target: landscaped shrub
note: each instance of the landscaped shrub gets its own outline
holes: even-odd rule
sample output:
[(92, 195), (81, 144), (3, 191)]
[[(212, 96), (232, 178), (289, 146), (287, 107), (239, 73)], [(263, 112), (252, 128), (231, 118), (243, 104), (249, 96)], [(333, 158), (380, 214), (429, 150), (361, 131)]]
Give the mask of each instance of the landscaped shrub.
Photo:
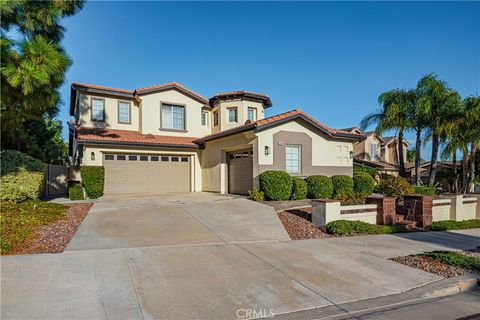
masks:
[(413, 187), (405, 178), (392, 176), (390, 175), (386, 175), (382, 177), (382, 178), (376, 188), (377, 192), (385, 195), (390, 197), (394, 197), (398, 198), (408, 194), (414, 194), (415, 192)]
[(82, 181), (83, 186), (88, 197), (92, 199), (95, 199), (103, 195), (104, 181), (104, 167), (100, 166), (81, 166), (80, 169)]
[(354, 189), (356, 193), (361, 195), (365, 197), (370, 196), (373, 192), (375, 186), (375, 182), (373, 178), (367, 173), (359, 171), (360, 172), (355, 172), (353, 177), (354, 183)]
[(314, 176), (310, 176), (305, 179), (307, 186), (307, 190), (308, 190), (307, 194), (308, 198), (312, 199), (331, 198), (333, 193), (333, 189), (332, 180), (326, 176), (322, 176), (316, 175)]
[(297, 177), (292, 177), (293, 186), (291, 199), (294, 200), (301, 200), (306, 198), (308, 190), (307, 184), (305, 180), (301, 178)]
[(446, 251), (433, 251), (422, 255), (432, 258), (446, 264), (466, 269), (471, 270), (475, 272), (480, 272), (480, 258), (473, 256), (469, 256), (458, 252)]
[(272, 171), (266, 171), (260, 174), (259, 178), (261, 191), (263, 191), (265, 196), (267, 200), (280, 201), (291, 199), (290, 198), (292, 191), (292, 180), (288, 173), (283, 171), (270, 170)]
[(80, 183), (76, 183), (68, 187), (69, 197), (69, 199), (72, 200), (83, 200), (84, 198), (83, 188), (81, 184)]
[(263, 192), (256, 188), (252, 188), (254, 189), (248, 191), (251, 199), (254, 201), (263, 201), (264, 199), (264, 192)]
[(365, 204), (365, 198), (363, 195), (355, 193), (351, 193), (353, 194), (340, 194), (334, 198), (342, 203), (340, 204), (345, 206), (348, 205), (356, 205)]
[(471, 220), (457, 221), (446, 220), (442, 221), (436, 221), (431, 224), (432, 225), (427, 226), (427, 229), (433, 231), (457, 230), (468, 229), (476, 228), (480, 228), (480, 219), (469, 219)]
[(6, 150), (1, 152), (1, 159), (2, 163), (1, 168), (1, 175), (0, 182), (1, 186), (0, 191), (0, 198), (3, 200), (8, 200), (16, 202), (20, 202), (29, 199), (36, 200), (40, 198), (44, 183), (44, 176), (46, 165), (42, 162), (18, 151), (12, 150)]
[(427, 186), (415, 186), (414, 189), (415, 189), (415, 193), (421, 195), (432, 196), (436, 194), (436, 189), (435, 187)]
[(329, 222), (326, 226), (327, 231), (332, 234), (337, 235), (345, 235), (368, 234), (384, 234), (400, 232), (405, 232), (405, 228), (401, 226), (380, 225), (370, 224), (365, 222), (357, 221), (337, 220), (335, 221)]
[(378, 173), (377, 170), (363, 165), (362, 166), (354, 167), (353, 171), (354, 175), (358, 173), (366, 173), (370, 175), (373, 179), (376, 179), (378, 177)]
[(353, 194), (354, 184), (352, 177), (344, 175), (336, 175), (331, 177), (333, 188), (333, 195), (334, 197), (341, 196), (346, 196), (351, 195)]

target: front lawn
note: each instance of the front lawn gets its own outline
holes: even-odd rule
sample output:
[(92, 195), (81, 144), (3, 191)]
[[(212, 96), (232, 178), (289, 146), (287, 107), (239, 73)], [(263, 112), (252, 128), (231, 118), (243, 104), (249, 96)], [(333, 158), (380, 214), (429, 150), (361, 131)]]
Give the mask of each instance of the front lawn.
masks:
[(428, 230), (433, 231), (460, 230), (465, 229), (480, 228), (480, 219), (470, 219), (472, 220), (456, 221), (447, 220), (434, 222), (429, 226), (427, 228)]
[(38, 201), (26, 201), (21, 203), (17, 203), (8, 201), (1, 201), (0, 225), (1, 247), (1, 254), (7, 254), (13, 249), (17, 247), (21, 247), (24, 242), (28, 239), (36, 227), (52, 223), (63, 217), (69, 206), (53, 203)]

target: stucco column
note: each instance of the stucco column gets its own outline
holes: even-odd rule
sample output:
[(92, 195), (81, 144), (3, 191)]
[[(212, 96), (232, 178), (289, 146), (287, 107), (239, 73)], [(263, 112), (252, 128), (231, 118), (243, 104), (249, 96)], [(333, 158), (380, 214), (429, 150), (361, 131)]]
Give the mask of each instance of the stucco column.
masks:
[(445, 198), (446, 198), (451, 200), (450, 213), (450, 217), (449, 219), (453, 221), (460, 221), (461, 219), (461, 213), (463, 209), (463, 194), (444, 194), (440, 197)]
[(340, 214), (340, 202), (338, 201), (326, 199), (317, 199), (312, 201), (312, 223), (316, 226), (320, 228), (321, 230), (326, 231), (326, 226), (329, 222), (341, 219)]

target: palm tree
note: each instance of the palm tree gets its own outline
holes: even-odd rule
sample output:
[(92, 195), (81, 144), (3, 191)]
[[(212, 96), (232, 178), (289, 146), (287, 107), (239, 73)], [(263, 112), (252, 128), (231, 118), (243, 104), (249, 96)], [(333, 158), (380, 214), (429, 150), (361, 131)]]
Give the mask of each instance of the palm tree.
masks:
[(406, 157), (408, 162), (413, 162), (415, 161), (416, 149), (414, 148), (410, 148), (412, 149), (407, 149), (407, 153)]
[(375, 123), (376, 125), (375, 133), (380, 136), (384, 132), (388, 130), (398, 130), (398, 138), (399, 172), (402, 177), (406, 176), (403, 145), (404, 133), (411, 125), (411, 121), (409, 115), (411, 111), (412, 107), (415, 103), (415, 94), (414, 90), (394, 89), (383, 93), (379, 96), (378, 101), (382, 108), (375, 112), (369, 114), (361, 120), (360, 127), (364, 130)]
[(465, 142), (470, 145), (470, 150), (468, 172), (466, 186), (466, 192), (473, 192), (473, 181), (475, 177), (475, 159), (480, 143), (480, 96), (470, 96), (464, 100), (465, 112), (465, 125), (463, 129), (465, 137)]
[(431, 169), (428, 184), (433, 187), (437, 168), (440, 140), (441, 136), (448, 136), (455, 126), (455, 122), (451, 114), (460, 108), (461, 102), (460, 95), (454, 90), (449, 88), (448, 84), (444, 81), (440, 80), (435, 74), (427, 74), (419, 80), (417, 87), (419, 114), (423, 115), (427, 122), (427, 138), (432, 141)]

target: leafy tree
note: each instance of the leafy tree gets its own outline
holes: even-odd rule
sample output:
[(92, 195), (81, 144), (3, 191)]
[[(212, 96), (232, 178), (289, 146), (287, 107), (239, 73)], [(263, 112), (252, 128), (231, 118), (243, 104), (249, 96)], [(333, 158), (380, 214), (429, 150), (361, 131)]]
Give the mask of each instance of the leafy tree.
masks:
[[(65, 73), (71, 63), (69, 58), (60, 44), (65, 29), (60, 25), (61, 18), (73, 15), (83, 7), (84, 1), (41, 1), (11, 0), (0, 2), (1, 24), (1, 37), (0, 41), (1, 55), (1, 93), (0, 116), (3, 147), (7, 145), (14, 146), (19, 150), (30, 152), (32, 147), (29, 143), (35, 140), (33, 136), (27, 137), (28, 134), (33, 134), (42, 124), (46, 126), (57, 113), (60, 102), (59, 89), (63, 82)], [(53, 151), (40, 144), (37, 148), (46, 151), (42, 158), (52, 157), (48, 153)], [(48, 131), (53, 128), (46, 127), (40, 130)], [(43, 121), (44, 116), (50, 121)]]
[(412, 126), (410, 114), (416, 100), (416, 95), (414, 90), (395, 89), (383, 93), (379, 96), (378, 101), (382, 108), (375, 112), (369, 114), (362, 119), (360, 125), (363, 130), (376, 123), (376, 134), (380, 135), (385, 131), (395, 129), (399, 131), (397, 135), (399, 143), (398, 150), (400, 173), (402, 177), (406, 177), (403, 149), (404, 132)]
[(411, 148), (407, 150), (407, 153), (406, 157), (408, 162), (414, 162), (415, 160), (416, 149), (415, 148)]

